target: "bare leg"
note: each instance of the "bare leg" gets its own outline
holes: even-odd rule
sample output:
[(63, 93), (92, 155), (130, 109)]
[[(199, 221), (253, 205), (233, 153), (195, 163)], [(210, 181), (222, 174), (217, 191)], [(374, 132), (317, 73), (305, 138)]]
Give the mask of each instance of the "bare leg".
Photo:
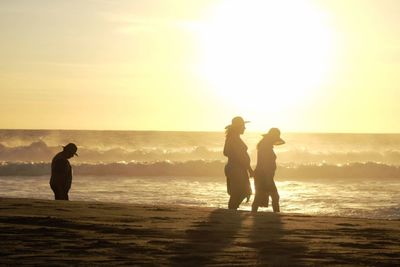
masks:
[(276, 212), (280, 212), (279, 197), (280, 199), (278, 192), (276, 191), (271, 193), (272, 203), (273, 211)]
[(228, 208), (231, 209), (236, 210), (242, 202), (244, 200), (245, 196), (243, 197), (244, 196), (239, 196), (231, 195), (228, 203)]
[(259, 205), (259, 201), (260, 197), (259, 194), (256, 193), (252, 204), (252, 212), (257, 212), (258, 210)]

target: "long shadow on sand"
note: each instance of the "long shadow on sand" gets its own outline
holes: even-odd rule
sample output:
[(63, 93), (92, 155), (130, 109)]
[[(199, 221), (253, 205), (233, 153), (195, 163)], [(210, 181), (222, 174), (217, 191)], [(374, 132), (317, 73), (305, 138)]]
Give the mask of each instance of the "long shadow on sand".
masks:
[(257, 252), (256, 266), (303, 266), (302, 256), (303, 258), (307, 249), (305, 244), (294, 240), (288, 236), (289, 232), (285, 232), (280, 214), (260, 212), (252, 215), (253, 222), (252, 229), (250, 233), (250, 243)]
[(193, 228), (188, 229), (186, 232), (186, 238), (184, 242), (174, 246), (175, 253), (176, 256), (171, 259), (171, 264), (175, 266), (182, 266), (182, 262), (186, 266), (202, 266), (211, 264), (226, 263), (224, 260), (230, 258), (229, 252), (225, 252), (224, 250), (230, 247), (236, 237), (236, 235), (241, 228), (242, 222), (249, 214), (244, 212), (221, 209), (218, 209), (211, 212), (207, 220), (202, 222), (196, 222)]

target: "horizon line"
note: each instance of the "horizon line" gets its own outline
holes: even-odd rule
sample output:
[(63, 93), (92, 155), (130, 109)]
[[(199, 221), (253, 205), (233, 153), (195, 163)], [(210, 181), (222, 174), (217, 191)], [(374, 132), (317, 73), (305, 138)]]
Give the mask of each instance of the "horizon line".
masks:
[[(0, 128), (0, 131), (18, 131), (16, 130), (23, 131), (82, 131), (105, 132), (183, 132), (206, 133), (223, 133), (225, 129), (221, 129), (221, 131), (213, 130), (156, 130), (152, 129), (148, 130), (122, 129), (68, 129), (46, 128)], [(355, 135), (360, 134), (373, 134), (380, 135), (378, 134), (385, 135), (396, 134), (400, 134), (400, 132), (339, 132), (341, 131), (335, 132), (329, 131), (325, 132), (319, 131), (311, 132), (313, 131), (283, 131), (284, 133), (293, 134), (351, 134)], [(245, 131), (248, 133), (263, 133), (266, 131)]]

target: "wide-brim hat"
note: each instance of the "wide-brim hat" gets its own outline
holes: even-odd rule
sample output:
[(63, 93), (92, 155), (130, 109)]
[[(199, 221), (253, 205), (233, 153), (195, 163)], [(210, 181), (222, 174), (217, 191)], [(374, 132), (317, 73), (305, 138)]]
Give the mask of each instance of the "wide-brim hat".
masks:
[(232, 128), (230, 127), (235, 127), (244, 126), (245, 124), (251, 122), (249, 121), (245, 121), (241, 116), (237, 116), (233, 118), (231, 124), (226, 126), (225, 129)]
[(277, 128), (271, 128), (268, 132), (268, 133), (262, 135), (265, 137), (271, 138), (273, 145), (281, 145), (286, 143), (280, 136), (280, 130)]
[(78, 148), (77, 147), (74, 143), (70, 143), (65, 146), (63, 146), (63, 151), (73, 152), (74, 155), (78, 156), (77, 152), (76, 154)]

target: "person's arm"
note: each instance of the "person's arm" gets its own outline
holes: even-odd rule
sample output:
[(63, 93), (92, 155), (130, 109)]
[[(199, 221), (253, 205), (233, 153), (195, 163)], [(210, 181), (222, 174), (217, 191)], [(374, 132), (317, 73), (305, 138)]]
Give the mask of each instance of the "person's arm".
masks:
[(66, 190), (69, 191), (71, 187), (72, 183), (72, 171), (70, 166), (68, 162), (68, 168), (66, 180)]
[(67, 189), (68, 185), (68, 181), (69, 173), (70, 170), (69, 165), (66, 159), (64, 159), (60, 158), (62, 159), (57, 159), (54, 166), (54, 174), (56, 177), (56, 186), (60, 188), (61, 189)]
[(230, 143), (228, 139), (226, 139), (225, 142), (223, 151), (223, 155), (229, 158), (230, 156)]

